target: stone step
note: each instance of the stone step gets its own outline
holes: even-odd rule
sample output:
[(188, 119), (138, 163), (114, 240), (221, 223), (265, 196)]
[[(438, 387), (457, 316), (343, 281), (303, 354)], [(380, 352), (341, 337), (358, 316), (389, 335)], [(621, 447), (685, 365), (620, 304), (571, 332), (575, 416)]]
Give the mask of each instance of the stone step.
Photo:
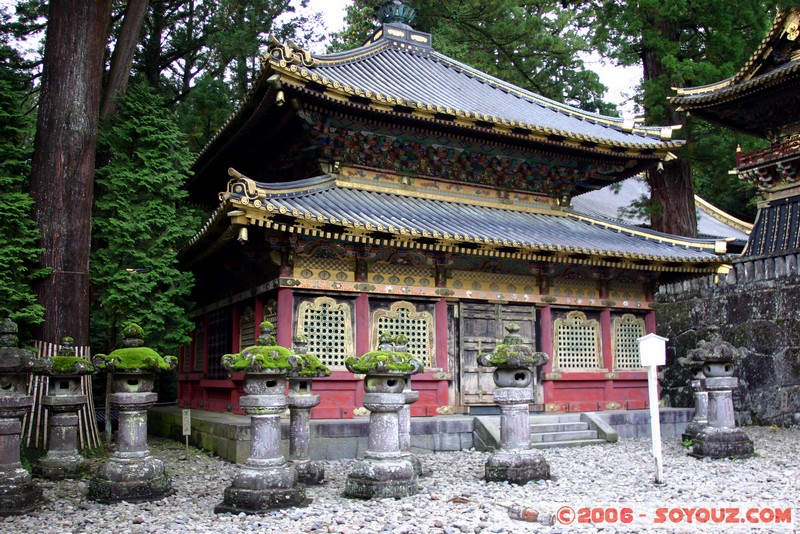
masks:
[(602, 439), (577, 439), (579, 440), (562, 441), (532, 442), (532, 448), (539, 449), (559, 448), (574, 447), (603, 444), (608, 442)]
[(581, 413), (565, 413), (563, 414), (530, 414), (530, 421), (532, 424), (547, 423), (556, 423), (581, 422)]
[(574, 431), (540, 433), (531, 434), (531, 443), (552, 442), (559, 442), (579, 440), (584, 440), (597, 439), (599, 434), (594, 430), (578, 430)]
[(572, 431), (588, 430), (590, 425), (586, 422), (554, 422), (552, 423), (534, 423), (530, 424), (530, 430), (531, 434)]

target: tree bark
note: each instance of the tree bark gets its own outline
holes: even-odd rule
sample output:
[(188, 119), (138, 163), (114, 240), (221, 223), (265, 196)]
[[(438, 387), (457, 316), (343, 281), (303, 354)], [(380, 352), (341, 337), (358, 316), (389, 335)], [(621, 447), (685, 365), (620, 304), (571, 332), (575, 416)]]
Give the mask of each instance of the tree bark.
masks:
[[(665, 162), (657, 168), (647, 171), (647, 177), (651, 193), (651, 226), (655, 231), (690, 237), (697, 237), (696, 211), (694, 197), (694, 187), (691, 163), (682, 157), (675, 160)], [(644, 80), (655, 82), (667, 74), (661, 58), (657, 51), (643, 44), (641, 52)], [(652, 120), (665, 120), (667, 125), (686, 126), (686, 116), (666, 107), (665, 116), (655, 118), (645, 102), (645, 115)], [(672, 38), (670, 24), (666, 21), (654, 21), (653, 26), (665, 39)]]
[(89, 300), (89, 264), (92, 198), (97, 128), (105, 47), (110, 16), (111, 0), (61, 0), (50, 2), (41, 87), (40, 102), (31, 173), (31, 191), (35, 201), (35, 219), (41, 233), (42, 263), (53, 272), (37, 285), (38, 302), (45, 307), (45, 322), (37, 328), (36, 339), (57, 344), (62, 336), (72, 336), (77, 346), (88, 346)]
[(132, 64), (148, 5), (150, 0), (129, 0), (118, 39), (115, 45), (111, 60), (111, 66), (102, 101), (99, 118), (104, 119), (111, 113), (116, 113), (116, 106), (115, 101), (116, 97), (125, 93), (128, 83)]

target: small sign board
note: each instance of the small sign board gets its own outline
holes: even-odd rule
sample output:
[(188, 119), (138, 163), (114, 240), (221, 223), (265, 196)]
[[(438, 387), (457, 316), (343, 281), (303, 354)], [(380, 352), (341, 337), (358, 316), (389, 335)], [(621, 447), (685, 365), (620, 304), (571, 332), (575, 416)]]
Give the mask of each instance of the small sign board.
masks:
[(182, 409), (182, 435), (187, 436), (191, 435), (191, 409)]
[(640, 362), (643, 367), (660, 366), (665, 365), (666, 359), (666, 344), (667, 338), (651, 333), (638, 339), (639, 343)]

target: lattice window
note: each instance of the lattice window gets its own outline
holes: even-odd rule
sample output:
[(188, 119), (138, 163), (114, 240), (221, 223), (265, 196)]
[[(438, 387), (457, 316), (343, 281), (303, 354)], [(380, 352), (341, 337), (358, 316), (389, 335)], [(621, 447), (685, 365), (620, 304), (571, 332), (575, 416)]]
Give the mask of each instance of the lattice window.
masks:
[(645, 320), (637, 317), (631, 314), (625, 314), (620, 317), (614, 317), (612, 326), (613, 367), (618, 369), (635, 368), (641, 368), (638, 340), (646, 334)]
[(390, 309), (378, 309), (373, 312), (372, 323), (372, 348), (377, 348), (380, 334), (385, 332), (394, 335), (403, 334), (408, 338), (407, 351), (415, 356), (427, 367), (431, 366), (434, 343), (433, 338), (433, 316), (427, 311), (418, 312), (411, 302), (399, 301), (391, 304)]
[(587, 320), (584, 312), (572, 311), (567, 314), (566, 318), (559, 318), (554, 321), (554, 368), (567, 369), (595, 369), (601, 367), (600, 360), (601, 351), (600, 346), (600, 329), (598, 321), (593, 319)]
[(202, 318), (196, 322), (195, 329), (195, 335), (193, 360), (193, 371), (202, 371), (204, 367), (205, 332), (204, 323), (204, 319)]
[(232, 335), (231, 314), (229, 309), (223, 308), (209, 313), (208, 330), (208, 368), (207, 377), (211, 379), (219, 379), (228, 377), (228, 371), (222, 366), (221, 361), (222, 356), (231, 351), (232, 339)]
[(255, 345), (256, 336), (255, 335), (256, 330), (254, 310), (250, 307), (246, 307), (240, 316), (239, 329), (239, 350)]
[(332, 368), (343, 368), (345, 358), (353, 354), (352, 320), (350, 306), (345, 303), (337, 303), (334, 299), (327, 297), (320, 297), (312, 301), (304, 301), (298, 306), (296, 334), (308, 336), (308, 352), (318, 357), (322, 363)]

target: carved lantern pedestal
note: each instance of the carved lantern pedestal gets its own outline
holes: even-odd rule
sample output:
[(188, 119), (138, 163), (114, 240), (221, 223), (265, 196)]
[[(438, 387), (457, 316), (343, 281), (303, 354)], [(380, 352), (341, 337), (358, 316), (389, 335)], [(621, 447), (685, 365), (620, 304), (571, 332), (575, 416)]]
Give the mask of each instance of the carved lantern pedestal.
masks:
[(100, 466), (89, 484), (88, 498), (102, 503), (155, 501), (173, 493), (171, 482), (161, 460), (152, 456), (147, 445), (147, 410), (157, 402), (157, 395), (154, 391), (154, 372), (174, 368), (176, 361), (171, 357), (163, 358), (151, 349), (143, 347), (143, 333), (140, 327), (130, 324), (125, 330), (124, 348), (113, 351), (108, 356), (98, 355), (94, 362), (99, 366), (104, 365), (113, 373), (112, 392), (109, 396), (110, 404), (117, 409), (119, 416), (116, 450), (109, 459)]
[(330, 370), (319, 362), (318, 358), (306, 352), (307, 341), (303, 338), (295, 338), (294, 343), (294, 359), (297, 365), (296, 370), (290, 371), (288, 375), (289, 388), (288, 405), (290, 412), (289, 447), (289, 463), (297, 470), (298, 482), (305, 484), (321, 484), (324, 479), (324, 463), (310, 460), (310, 443), (311, 439), (310, 424), (310, 410), (320, 403), (320, 396), (312, 393), (313, 377), (325, 377), (330, 375)]
[(688, 424), (682, 435), (684, 441), (688, 440), (693, 442), (697, 435), (708, 426), (708, 402), (709, 396), (707, 391), (703, 387), (703, 380), (705, 377), (703, 370), (704, 365), (703, 354), (701, 350), (694, 349), (687, 352), (687, 358), (679, 358), (679, 363), (685, 368), (693, 373), (693, 377), (690, 384), (694, 394), (694, 404), (695, 410), (693, 418)]
[(88, 495), (90, 499), (104, 503), (149, 501), (158, 500), (173, 493), (172, 485), (161, 460), (152, 456), (147, 445), (147, 410), (157, 402), (157, 394), (152, 391), (154, 383), (154, 375), (149, 372), (140, 371), (114, 372), (113, 383), (113, 393), (109, 397), (110, 404), (117, 409), (119, 418), (116, 450), (107, 461), (101, 464), (89, 485)]
[(370, 413), (368, 446), (363, 460), (356, 463), (347, 477), (344, 496), (354, 498), (400, 498), (416, 494), (418, 490), (417, 477), (412, 463), (400, 448), (400, 432), (399, 411), (407, 404), (403, 392), (407, 376), (420, 370), (421, 364), (408, 353), (388, 351), (374, 351), (364, 355), (359, 359), (347, 358), (346, 365), (350, 372), (367, 374), (364, 380), (365, 392), (363, 403)]
[(725, 341), (715, 340), (704, 344), (696, 350), (703, 350), (704, 365), (703, 370), (705, 378), (701, 380), (703, 389), (708, 391), (708, 425), (698, 433), (694, 439), (690, 455), (699, 458), (710, 458), (714, 459), (734, 457), (741, 458), (751, 457), (754, 453), (753, 442), (742, 429), (736, 428), (735, 424), (732, 391), (738, 384), (738, 379), (733, 376), (734, 368), (733, 362), (739, 351)]
[(17, 325), (8, 319), (0, 325), (0, 516), (20, 515), (34, 510), (39, 504), (42, 498), (42, 491), (33, 481), (29, 473), (23, 467), (20, 460), (22, 421), (23, 417), (30, 412), (33, 402), (33, 396), (27, 395), (28, 373), (43, 371), (50, 362), (36, 359), (33, 352), (18, 348), (17, 337)]
[(404, 400), (404, 404), (399, 413), (399, 426), (400, 430), (399, 437), (399, 442), (400, 450), (405, 458), (411, 462), (414, 468), (414, 472), (418, 477), (423, 475), (422, 464), (418, 456), (411, 452), (411, 405), (418, 400), (420, 396), (419, 392), (411, 389), (411, 375), (405, 377), (406, 383), (402, 393)]
[(524, 484), (530, 481), (550, 478), (550, 469), (544, 455), (531, 447), (530, 436), (529, 405), (535, 401), (532, 387), (535, 369), (548, 361), (548, 356), (543, 353), (534, 352), (523, 344), (518, 325), (511, 324), (506, 327), (508, 333), (492, 354), (481, 354), (478, 359), (479, 365), (496, 368), (493, 375), (496, 387), (493, 394), (494, 402), (500, 406), (501, 413), (500, 444), (501, 450), (493, 454), (485, 463), (485, 477), (488, 482), (508, 482), (516, 484)]
[(86, 469), (89, 462), (79, 453), (78, 432), (78, 412), (87, 401), (86, 395), (81, 393), (81, 376), (93, 373), (94, 369), (90, 361), (75, 356), (71, 338), (64, 338), (60, 352), (53, 359), (53, 368), (46, 373), (49, 377), (47, 394), (42, 397), (42, 404), (49, 411), (49, 432), (47, 452), (33, 468), (38, 476), (53, 480), (79, 477)]
[(297, 469), (287, 463), (280, 450), (281, 438), (281, 416), (287, 408), (286, 383), (286, 369), (265, 369), (260, 371), (246, 371), (244, 389), (247, 395), (240, 398), (240, 405), (251, 418), (251, 455), (237, 472), (230, 486), (225, 489), (223, 502), (215, 507), (215, 513), (234, 513), (259, 514), (268, 510), (302, 505), (305, 501), (305, 486), (298, 483)]

